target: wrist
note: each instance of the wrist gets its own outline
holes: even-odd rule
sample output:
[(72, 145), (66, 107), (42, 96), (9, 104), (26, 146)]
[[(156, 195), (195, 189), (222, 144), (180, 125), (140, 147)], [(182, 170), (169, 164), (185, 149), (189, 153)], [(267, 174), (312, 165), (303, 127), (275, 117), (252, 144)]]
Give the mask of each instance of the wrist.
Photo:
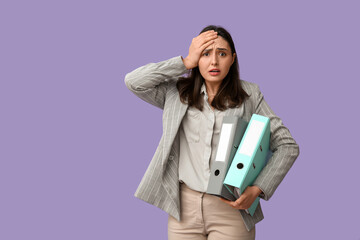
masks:
[(254, 190), (254, 191), (256, 194), (256, 196), (259, 196), (262, 192), (262, 190), (258, 187), (257, 186), (253, 186)]
[(192, 63), (189, 63), (189, 60), (187, 56), (186, 58), (181, 57), (186, 68), (188, 69), (192, 69), (194, 67), (190, 64)]

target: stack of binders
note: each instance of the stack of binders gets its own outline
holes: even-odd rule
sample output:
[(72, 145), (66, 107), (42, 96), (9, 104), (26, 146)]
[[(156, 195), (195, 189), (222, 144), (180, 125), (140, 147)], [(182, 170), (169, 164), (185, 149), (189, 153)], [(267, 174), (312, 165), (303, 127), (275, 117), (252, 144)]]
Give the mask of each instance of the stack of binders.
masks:
[[(267, 161), (271, 156), (271, 151), (269, 151), (270, 133), (270, 122), (269, 118), (257, 114), (253, 114), (248, 124), (237, 117), (224, 117), (215, 161), (211, 168), (211, 173), (207, 193), (225, 198), (232, 201), (236, 200), (244, 191), (246, 187), (251, 186), (265, 165)], [(253, 215), (261, 198), (258, 197), (247, 211), (251, 215)]]

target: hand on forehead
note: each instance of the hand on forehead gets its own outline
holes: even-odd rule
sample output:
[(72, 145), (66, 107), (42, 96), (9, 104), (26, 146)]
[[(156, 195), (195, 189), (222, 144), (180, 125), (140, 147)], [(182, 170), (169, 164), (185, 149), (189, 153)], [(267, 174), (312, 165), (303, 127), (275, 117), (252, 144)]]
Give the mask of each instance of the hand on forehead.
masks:
[[(213, 49), (220, 50), (225, 50), (225, 49), (229, 51), (230, 51), (230, 49), (229, 45), (226, 40), (219, 36), (214, 40), (214, 43), (209, 46), (206, 50), (210, 50), (210, 48), (213, 52)], [(218, 49), (219, 48), (221, 49)]]

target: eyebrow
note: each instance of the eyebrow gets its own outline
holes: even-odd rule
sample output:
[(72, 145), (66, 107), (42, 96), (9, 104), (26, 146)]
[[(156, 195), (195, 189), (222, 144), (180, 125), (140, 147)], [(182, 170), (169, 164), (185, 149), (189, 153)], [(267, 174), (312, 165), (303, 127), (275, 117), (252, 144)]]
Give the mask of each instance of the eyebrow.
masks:
[[(217, 50), (224, 51), (229, 51), (225, 48), (217, 48)], [(204, 50), (204, 52), (207, 52), (213, 50), (211, 49), (213, 48)]]

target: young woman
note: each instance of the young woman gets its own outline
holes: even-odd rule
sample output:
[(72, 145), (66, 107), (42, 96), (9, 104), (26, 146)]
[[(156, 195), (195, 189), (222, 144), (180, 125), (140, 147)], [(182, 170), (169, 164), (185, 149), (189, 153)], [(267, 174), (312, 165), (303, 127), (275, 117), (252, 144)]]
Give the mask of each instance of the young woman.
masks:
[[(192, 40), (187, 57), (178, 56), (158, 63), (150, 63), (127, 74), (125, 78), (126, 86), (136, 95), (147, 102), (163, 110), (163, 135), (151, 162), (136, 192), (135, 196), (166, 211), (169, 215), (168, 224), (168, 239), (255, 239), (255, 224), (264, 218), (259, 204), (253, 216), (246, 213), (245, 209), (249, 208), (258, 195), (265, 200), (269, 200), (299, 154), (299, 148), (289, 131), (266, 103), (257, 85), (240, 79), (237, 56), (232, 38), (224, 28), (211, 25), (206, 27)], [(271, 133), (270, 148), (273, 155), (255, 181), (253, 186), (249, 186), (239, 198), (233, 202), (206, 194), (211, 165), (214, 160), (223, 116), (236, 114), (248, 122), (254, 113), (270, 118)], [(190, 72), (186, 78), (180, 76)]]

